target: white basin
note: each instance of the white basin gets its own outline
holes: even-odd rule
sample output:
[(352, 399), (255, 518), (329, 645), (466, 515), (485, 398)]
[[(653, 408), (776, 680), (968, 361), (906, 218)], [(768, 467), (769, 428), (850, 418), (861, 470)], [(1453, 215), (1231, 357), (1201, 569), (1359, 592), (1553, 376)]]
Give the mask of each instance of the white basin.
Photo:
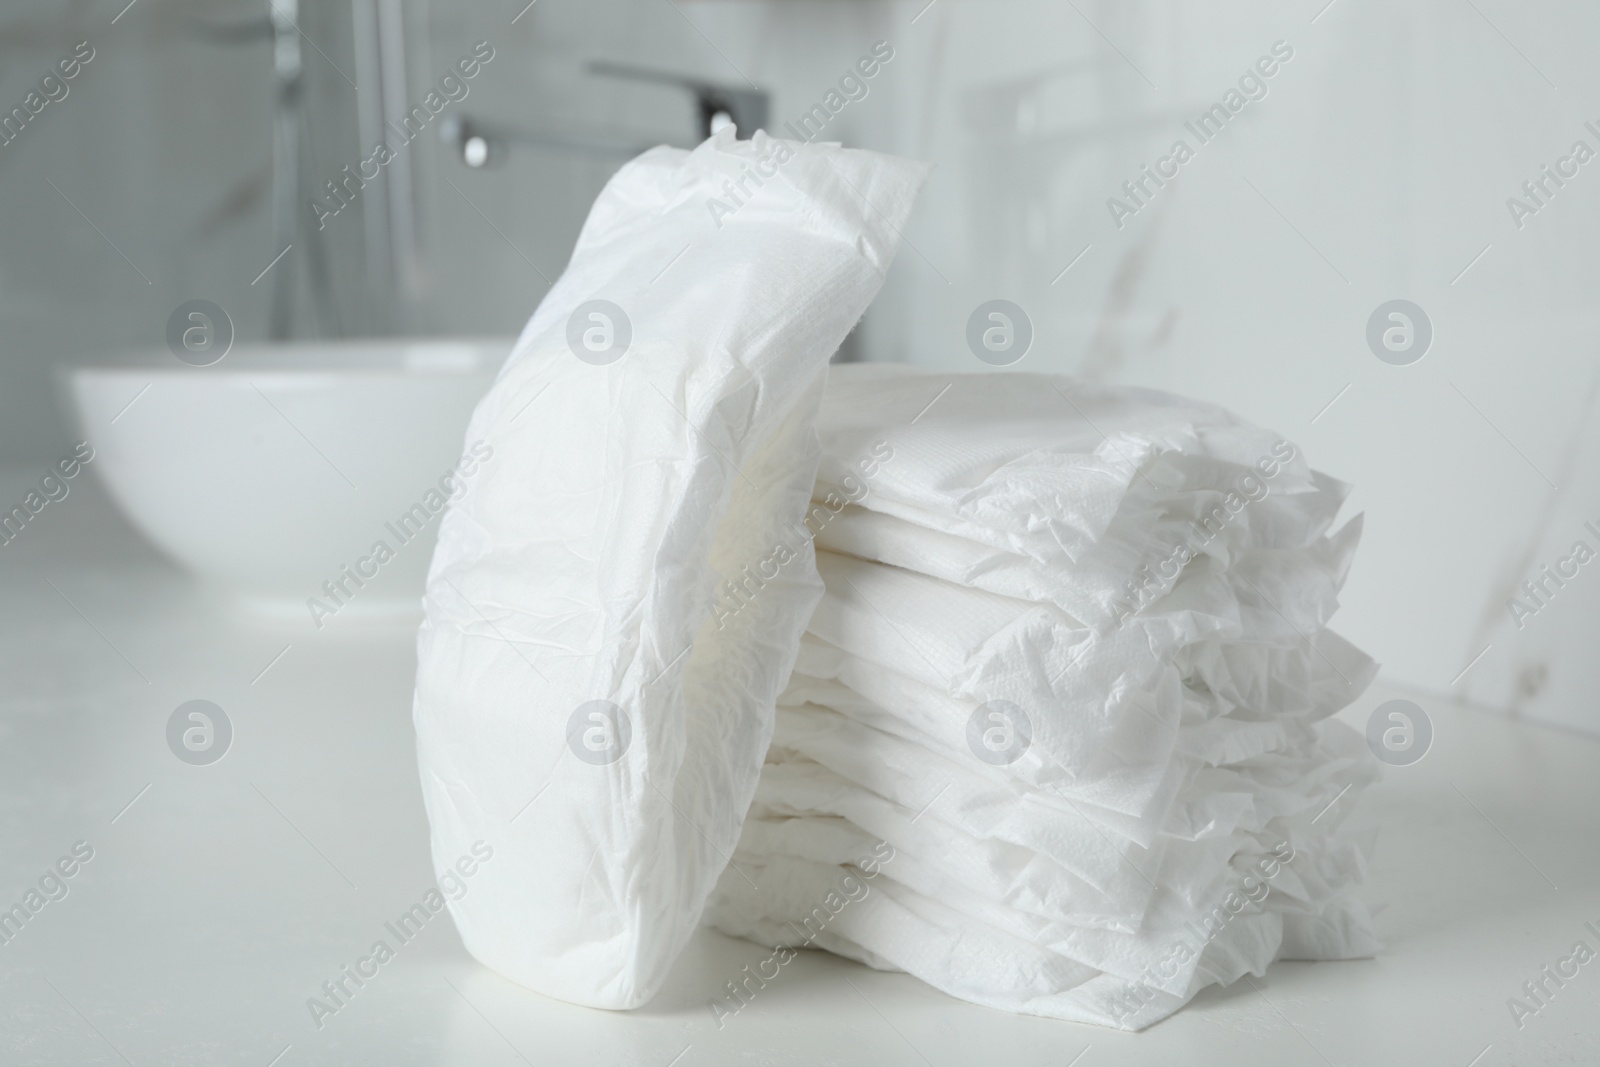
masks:
[(479, 461), (462, 437), (475, 404), (488, 388), (513, 343), (509, 339), (397, 340), (240, 345), (213, 366), (191, 367), (164, 350), (120, 354), (66, 371), (82, 437), (96, 449), (92, 468), (134, 525), (175, 561), (261, 610), (298, 615), (319, 629), (333, 618), (416, 610), (436, 534), (440, 499), (477, 473)]

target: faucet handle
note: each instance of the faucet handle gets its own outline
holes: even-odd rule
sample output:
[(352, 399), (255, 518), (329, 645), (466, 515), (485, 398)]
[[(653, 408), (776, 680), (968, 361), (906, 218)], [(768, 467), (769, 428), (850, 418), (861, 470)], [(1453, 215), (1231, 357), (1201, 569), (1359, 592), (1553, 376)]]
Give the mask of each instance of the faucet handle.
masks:
[(764, 127), (768, 120), (770, 95), (766, 90), (752, 86), (747, 88), (717, 83), (690, 76), (607, 60), (593, 60), (588, 65), (588, 72), (602, 76), (674, 86), (688, 91), (695, 97), (702, 140), (723, 124), (718, 118), (736, 125), (736, 136), (746, 140), (758, 129)]

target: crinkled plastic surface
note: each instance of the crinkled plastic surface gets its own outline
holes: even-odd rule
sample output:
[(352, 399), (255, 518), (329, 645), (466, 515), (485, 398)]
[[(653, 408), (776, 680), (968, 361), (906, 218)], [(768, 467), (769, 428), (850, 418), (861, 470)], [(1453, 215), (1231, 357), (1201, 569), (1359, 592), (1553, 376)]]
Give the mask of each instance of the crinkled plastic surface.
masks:
[[(649, 1000), (699, 920), (705, 901), (736, 842), (770, 738), (773, 707), (820, 589), (808, 539), (795, 533), (811, 496), (818, 452), (814, 424), (826, 363), (881, 285), (926, 167), (833, 145), (734, 140), (730, 129), (688, 152), (659, 147), (622, 167), (597, 200), (565, 272), (533, 315), (498, 380), (476, 410), (466, 439), (486, 442), (493, 454), (443, 521), (426, 591), (414, 711), (420, 767), (436, 865), (448, 868), (479, 839), (494, 848), (495, 865), (450, 907), (466, 947), (483, 963), (529, 988), (580, 1004), (625, 1009)], [(738, 610), (717, 610), (719, 583), (781, 556)], [(754, 167), (767, 178), (730, 216), (709, 207)], [(632, 333), (619, 360), (596, 360), (586, 329), (612, 344)]]
[[(1377, 949), (1360, 897), (1370, 830), (1348, 813), (1377, 768), (1359, 736), (1329, 716), (1361, 693), (1377, 667), (1327, 628), (1360, 534), (1359, 518), (1331, 532), (1347, 487), (1307, 467), (1294, 445), (1209, 405), (1142, 390), (1095, 388), (1043, 375), (935, 375), (871, 365), (834, 368), (820, 425), (818, 566), (826, 586), (781, 703), (772, 748), (730, 872), (720, 882), (707, 918), (724, 931), (772, 943), (816, 944), (878, 967), (905, 970), (954, 995), (997, 1008), (1138, 1030), (1170, 1014), (1206, 985), (1260, 972), (1275, 958), (1340, 959)], [(1005, 759), (986, 754), (985, 709), (1004, 709)]]

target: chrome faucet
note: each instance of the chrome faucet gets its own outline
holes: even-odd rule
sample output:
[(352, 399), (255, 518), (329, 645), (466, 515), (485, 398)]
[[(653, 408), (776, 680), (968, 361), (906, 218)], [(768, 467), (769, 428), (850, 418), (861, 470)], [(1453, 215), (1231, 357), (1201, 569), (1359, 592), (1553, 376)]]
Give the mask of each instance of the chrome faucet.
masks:
[[(225, 24), (195, 19), (190, 24), (197, 35), (220, 45), (244, 45), (266, 40), (271, 42), (274, 91), (270, 192), (272, 248), (266, 255), (279, 255), (299, 241), (308, 185), (302, 170), (302, 142), (306, 134), (299, 0), (269, 0), (267, 17)], [(342, 332), (324, 245), (316, 231), (307, 229), (302, 243), (319, 320), (336, 335)], [(272, 340), (286, 340), (293, 330), (293, 301), (296, 277), (293, 258), (287, 259), (272, 271), (267, 333)]]
[[(635, 139), (556, 130), (522, 130), (484, 124), (466, 115), (453, 115), (441, 125), (441, 137), (455, 149), (466, 167), (478, 169), (499, 161), (510, 144), (557, 151), (632, 156), (654, 146)], [(699, 140), (732, 123), (738, 137), (747, 138), (768, 121), (770, 96), (764, 89), (730, 86), (683, 75), (599, 59), (588, 64), (590, 74), (671, 86), (691, 92), (695, 100)]]
[(736, 135), (746, 140), (758, 129), (763, 128), (768, 122), (770, 93), (757, 87), (744, 88), (607, 60), (596, 60), (587, 65), (590, 73), (621, 79), (668, 85), (688, 90), (694, 95), (698, 112), (700, 139), (704, 139), (723, 125), (730, 123), (736, 126)]
[[(301, 106), (303, 67), (298, 29), (298, 0), (269, 0), (275, 94), (272, 145), (272, 198), (271, 211), (274, 254), (292, 245), (296, 235), (301, 188), (300, 167)], [(284, 263), (273, 281), (269, 319), (269, 337), (274, 340), (287, 339), (291, 329), (293, 271)]]

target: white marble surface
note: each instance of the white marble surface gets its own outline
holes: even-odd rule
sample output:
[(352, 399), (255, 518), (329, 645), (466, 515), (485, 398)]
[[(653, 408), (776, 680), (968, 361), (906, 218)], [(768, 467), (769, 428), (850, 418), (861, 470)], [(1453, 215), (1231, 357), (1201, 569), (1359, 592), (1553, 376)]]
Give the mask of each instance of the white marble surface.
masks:
[[(1264, 979), (1206, 993), (1179, 1015), (1140, 1035), (995, 1013), (950, 999), (903, 975), (881, 974), (820, 953), (806, 953), (720, 1031), (706, 1005), (724, 982), (767, 950), (708, 932), (698, 937), (656, 1002), (626, 1015), (573, 1007), (520, 989), (473, 963), (442, 913), (318, 1030), (306, 1000), (362, 954), (432, 884), (409, 723), (412, 654), (407, 626), (305, 626), (244, 620), (137, 543), (87, 482), (0, 551), (0, 902), (9, 907), (79, 840), (95, 853), (0, 953), (0, 1061), (9, 1064), (634, 1064), (657, 1067), (715, 1064), (1228, 1064), (1547, 1064), (1600, 1062), (1600, 961), (1589, 964), (1519, 1031), (1505, 1004), (1542, 965), (1556, 963), (1600, 916), (1600, 742), (1410, 694), (1434, 716), (1435, 748), (1416, 766), (1394, 770), (1369, 796), (1384, 825), (1370, 880), (1386, 950), (1374, 961), (1275, 965)], [(184, 765), (166, 747), (164, 724), (178, 704), (199, 697), (223, 706), (237, 731), (227, 756), (209, 767)], [(1348, 712), (1357, 723), (1388, 693), (1371, 692)]]

